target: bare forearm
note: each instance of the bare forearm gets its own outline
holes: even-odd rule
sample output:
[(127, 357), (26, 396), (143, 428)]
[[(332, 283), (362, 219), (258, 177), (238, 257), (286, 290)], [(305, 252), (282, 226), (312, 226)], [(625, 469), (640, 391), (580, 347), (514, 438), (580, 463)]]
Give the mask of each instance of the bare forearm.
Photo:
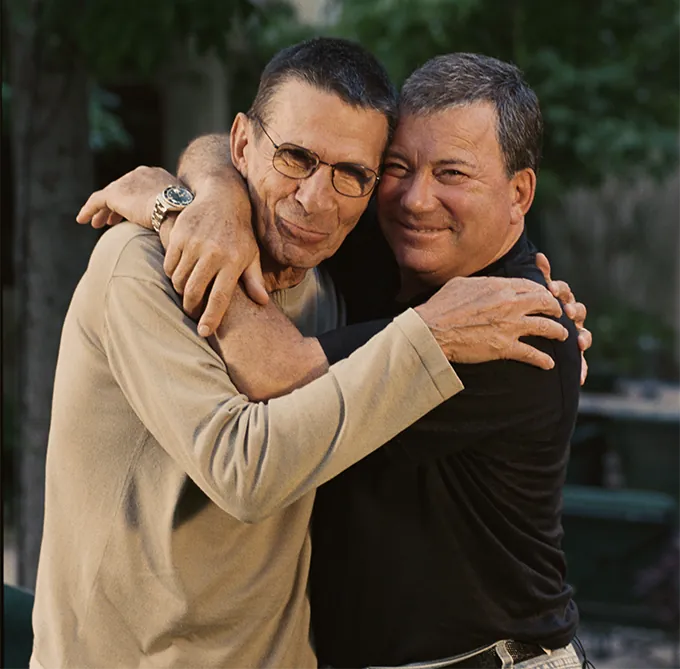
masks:
[(192, 191), (197, 192), (207, 183), (232, 179), (241, 177), (232, 165), (229, 147), (229, 136), (225, 134), (211, 134), (199, 137), (191, 142), (181, 155), (177, 167), (177, 175)]
[(240, 391), (254, 401), (265, 401), (288, 393), (323, 375), (328, 369), (327, 359), (317, 339), (303, 336), (292, 323), (275, 305), (272, 300), (267, 306), (260, 306), (249, 300), (239, 285), (234, 294), (226, 318), (211, 341), (212, 345), (225, 361), (232, 381)]

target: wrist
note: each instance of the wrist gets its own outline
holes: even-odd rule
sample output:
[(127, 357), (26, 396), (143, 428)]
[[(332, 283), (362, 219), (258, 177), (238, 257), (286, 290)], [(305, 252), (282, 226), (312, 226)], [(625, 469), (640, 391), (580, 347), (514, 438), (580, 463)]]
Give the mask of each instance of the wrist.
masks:
[[(177, 178), (168, 174), (168, 178), (165, 181), (165, 185), (156, 192), (151, 192), (148, 197), (146, 208), (147, 214), (145, 219), (142, 224), (146, 229), (157, 231), (153, 221), (158, 199), (164, 193), (166, 189), (171, 187), (184, 188), (184, 184)], [(173, 212), (172, 208), (165, 213), (164, 218), (167, 218)]]
[(423, 303), (412, 308), (418, 315), (428, 328), (431, 330), (433, 329), (432, 316), (429, 308), (428, 302)]
[(204, 175), (198, 187), (193, 191), (195, 195), (195, 201), (208, 204), (216, 204), (220, 206), (228, 206), (232, 213), (231, 218), (235, 223), (235, 227), (251, 230), (251, 223), (252, 209), (248, 189), (244, 180), (233, 168), (227, 168), (223, 174)]

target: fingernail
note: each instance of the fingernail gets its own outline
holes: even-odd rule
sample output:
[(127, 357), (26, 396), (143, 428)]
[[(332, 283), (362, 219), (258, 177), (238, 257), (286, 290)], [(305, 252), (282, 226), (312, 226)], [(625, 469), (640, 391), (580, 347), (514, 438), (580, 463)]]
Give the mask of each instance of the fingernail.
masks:
[(199, 324), (198, 329), (198, 334), (203, 337), (207, 337), (209, 335), (210, 331), (209, 327), (207, 325), (203, 324)]

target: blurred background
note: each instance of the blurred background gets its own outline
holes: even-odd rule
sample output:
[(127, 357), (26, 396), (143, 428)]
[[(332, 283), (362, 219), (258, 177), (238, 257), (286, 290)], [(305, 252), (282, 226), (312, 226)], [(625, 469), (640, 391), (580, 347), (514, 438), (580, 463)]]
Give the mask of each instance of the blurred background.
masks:
[(547, 127), (537, 198), (528, 223), (531, 237), (550, 256), (554, 277), (565, 279), (589, 309), (587, 325), (594, 335), (565, 496), (565, 550), (584, 623), (583, 637), (605, 666), (678, 666), (678, 510), (680, 467), (680, 320), (678, 123), (679, 105), (678, 3), (674, 0), (572, 0), (554, 3), (537, 0), (258, 0), (2, 0), (2, 342), (2, 480), (5, 583), (33, 589), (41, 535), (44, 468), (54, 369), (62, 321), (71, 296), (99, 233), (76, 225), (75, 215), (91, 192), (140, 164), (161, 165), (172, 171), (183, 147), (199, 133), (228, 131), (235, 113), (249, 108), (262, 67), (279, 48), (318, 33), (356, 38), (382, 60), (397, 84), (433, 55), (453, 51), (481, 52), (518, 64), (539, 96)]

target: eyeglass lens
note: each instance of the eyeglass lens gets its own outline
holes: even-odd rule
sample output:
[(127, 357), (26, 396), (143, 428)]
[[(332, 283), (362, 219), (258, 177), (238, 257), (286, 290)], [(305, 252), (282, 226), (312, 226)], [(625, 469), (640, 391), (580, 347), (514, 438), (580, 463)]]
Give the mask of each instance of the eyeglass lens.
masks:
[[(306, 178), (314, 172), (320, 161), (313, 153), (301, 147), (285, 144), (278, 147), (274, 154), (273, 163), (275, 169), (286, 176), (293, 178)], [(332, 166), (332, 177), (334, 187), (342, 194), (353, 197), (363, 196), (369, 192), (375, 183), (375, 175), (358, 165), (340, 163)]]

